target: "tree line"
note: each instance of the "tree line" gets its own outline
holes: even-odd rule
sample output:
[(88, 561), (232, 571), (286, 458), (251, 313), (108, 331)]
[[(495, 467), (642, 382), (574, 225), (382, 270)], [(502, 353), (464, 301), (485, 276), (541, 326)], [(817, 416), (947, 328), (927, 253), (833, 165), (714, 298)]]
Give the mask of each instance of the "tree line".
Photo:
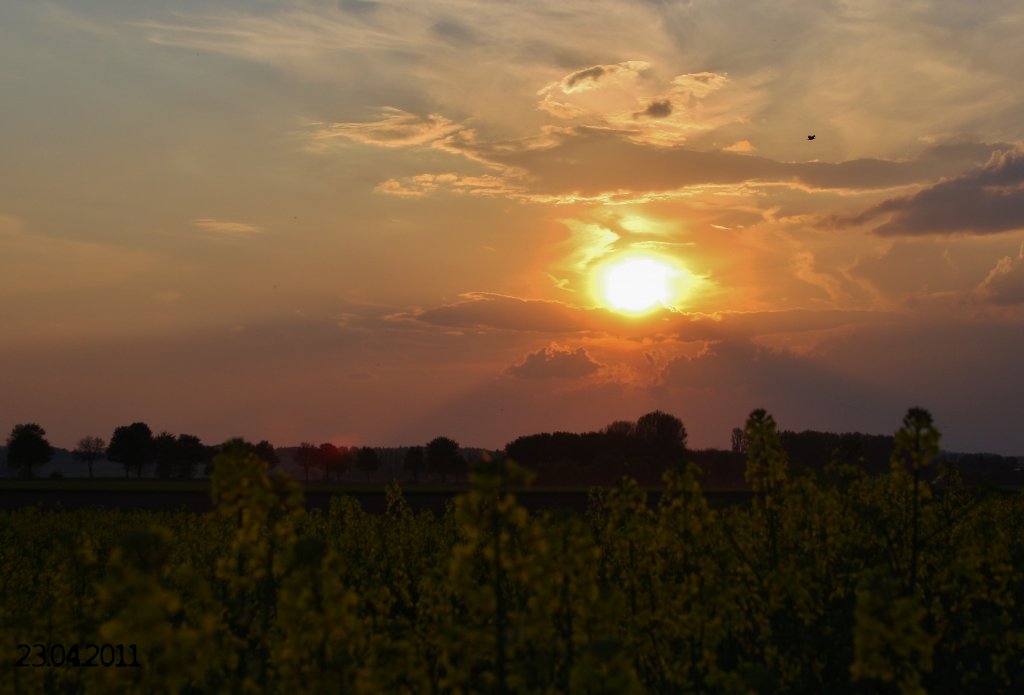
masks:
[[(203, 444), (199, 437), (189, 434), (175, 434), (165, 431), (155, 434), (145, 422), (136, 422), (115, 428), (108, 442), (97, 436), (84, 436), (71, 453), (74, 459), (86, 465), (91, 479), (96, 461), (105, 460), (123, 465), (126, 479), (134, 472), (139, 478), (145, 465), (155, 464), (157, 477), (164, 479), (186, 479), (194, 477), (199, 470), (208, 475), (211, 463), (216, 454), (227, 449), (237, 448), (256, 455), (273, 468), (280, 462), (275, 449), (266, 439), (255, 444), (240, 438), (231, 439), (221, 444), (212, 446)], [(38, 467), (52, 460), (55, 450), (46, 438), (46, 431), (36, 423), (16, 424), (7, 439), (7, 465), (18, 472), (18, 477), (31, 478)]]
[[(539, 484), (598, 485), (613, 484), (624, 474), (645, 485), (659, 485), (663, 472), (687, 459), (700, 467), (702, 484), (718, 487), (743, 487), (749, 439), (743, 428), (733, 428), (730, 449), (689, 450), (687, 429), (678, 417), (656, 409), (633, 421), (618, 420), (595, 432), (545, 432), (518, 437), (494, 455), (507, 457), (536, 472)], [(211, 463), (216, 454), (232, 447), (257, 456), (274, 469), (285, 455), (301, 470), (305, 481), (338, 481), (354, 470), (368, 482), (383, 464), (380, 450), (370, 447), (303, 442), (298, 448), (278, 449), (265, 439), (255, 444), (238, 437), (211, 447), (192, 434), (153, 433), (148, 424), (137, 422), (115, 428), (109, 443), (97, 436), (83, 437), (72, 452), (73, 458), (88, 466), (89, 478), (93, 477), (93, 463), (103, 459), (123, 465), (126, 477), (141, 477), (143, 467), (153, 463), (158, 479), (191, 479), (197, 475), (209, 476)], [(839, 459), (876, 476), (886, 471), (895, 445), (893, 436), (852, 433), (779, 431), (779, 439), (794, 472), (827, 477), (823, 462)], [(395, 450), (407, 480), (418, 483), (428, 479), (443, 482), (467, 480), (470, 463), (455, 440), (440, 435), (426, 444)], [(1015, 459), (991, 454), (946, 454), (967, 483), (1024, 484), (1024, 474)], [(34, 469), (51, 460), (53, 452), (40, 425), (31, 423), (15, 425), (7, 441), (7, 463), (22, 477), (32, 477)], [(934, 478), (939, 472), (934, 464), (926, 470)]]
[[(210, 475), (213, 458), (220, 453), (229, 451), (239, 454), (253, 454), (273, 469), (281, 463), (281, 451), (267, 440), (252, 443), (242, 438), (234, 438), (217, 445), (206, 445), (196, 435), (161, 432), (155, 435), (146, 423), (136, 422), (115, 428), (109, 442), (98, 436), (84, 436), (71, 453), (73, 458), (87, 466), (89, 477), (94, 478), (94, 463), (103, 460), (122, 464), (126, 478), (141, 478), (143, 467), (154, 463), (156, 477), (162, 479), (193, 479), (197, 474)], [(305, 481), (310, 482), (310, 471), (319, 472), (321, 481), (338, 480), (347, 472), (357, 470), (368, 479), (383, 463), (377, 449), (367, 446), (341, 446), (328, 442), (317, 445), (304, 441), (294, 452), (294, 462), (304, 473)], [(461, 452), (458, 441), (440, 435), (425, 445), (406, 448), (403, 455), (403, 467), (416, 483), (425, 475), (448, 479), (465, 479), (469, 464)], [(6, 442), (7, 465), (22, 478), (32, 478), (36, 469), (52, 460), (55, 450), (46, 437), (46, 431), (37, 423), (15, 424)]]

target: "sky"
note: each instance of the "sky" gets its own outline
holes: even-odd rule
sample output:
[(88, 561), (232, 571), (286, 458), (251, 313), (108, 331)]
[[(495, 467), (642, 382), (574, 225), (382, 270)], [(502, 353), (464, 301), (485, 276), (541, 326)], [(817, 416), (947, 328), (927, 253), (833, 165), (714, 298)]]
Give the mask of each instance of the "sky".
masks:
[[(566, 0), (559, 2), (296, 0), (194, 1), (44, 0), (0, 6), (0, 430), (37, 421), (57, 447), (137, 421), (214, 443), (236, 435), (286, 446), (304, 441), (383, 446), (420, 444), (442, 434), (469, 446), (500, 448), (517, 436), (549, 430), (588, 431), (660, 408), (684, 420), (692, 447), (728, 447), (730, 433), (754, 408), (766, 408), (783, 428), (892, 433), (911, 405), (931, 410), (947, 449), (1024, 455), (1024, 193), (1024, 5), (1014, 0), (965, 3), (953, 0), (795, 2)], [(635, 284), (653, 283), (643, 312), (624, 310)]]

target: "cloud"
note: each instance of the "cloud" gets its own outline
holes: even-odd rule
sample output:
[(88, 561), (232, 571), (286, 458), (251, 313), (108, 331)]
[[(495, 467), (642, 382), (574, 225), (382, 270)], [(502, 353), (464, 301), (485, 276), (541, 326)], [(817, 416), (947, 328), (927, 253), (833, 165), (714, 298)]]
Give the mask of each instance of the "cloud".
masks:
[(638, 117), (659, 118), (665, 118), (672, 114), (673, 110), (672, 103), (669, 99), (653, 100), (643, 111), (634, 115)]
[(672, 79), (672, 83), (675, 90), (688, 97), (691, 102), (695, 99), (701, 99), (724, 86), (728, 80), (727, 75), (711, 72), (701, 72), (680, 75)]
[(874, 232), (882, 236), (942, 234), (992, 234), (1024, 228), (1024, 148), (1018, 146), (1013, 149), (993, 152), (987, 163), (970, 173), (937, 183), (909, 196), (889, 199), (848, 220), (854, 224), (866, 224), (885, 219), (874, 227)]
[(561, 201), (605, 199), (619, 201), (654, 195), (692, 194), (709, 186), (778, 185), (812, 190), (873, 191), (931, 181), (962, 172), (965, 166), (980, 164), (990, 157), (996, 146), (977, 144), (966, 146), (937, 146), (924, 150), (918, 157), (905, 161), (862, 159), (835, 163), (821, 162), (783, 162), (742, 152), (735, 146), (729, 151), (705, 151), (677, 145), (667, 146), (634, 140), (629, 133), (606, 127), (575, 126), (547, 130), (542, 141), (532, 139), (510, 143), (463, 142), (451, 145), (452, 149), (505, 170), (505, 178), (520, 183), (535, 200)]
[(411, 314), (392, 315), (392, 320), (411, 319), (421, 323), (452, 327), (476, 327), (520, 331), (567, 333), (587, 330), (590, 323), (588, 316), (593, 310), (576, 308), (556, 301), (523, 299), (504, 295), (488, 293), (468, 293), (463, 295), (463, 300), (455, 303), (418, 311)]
[(375, 192), (405, 197), (416, 198), (443, 191), (461, 194), (511, 198), (526, 197), (522, 186), (512, 184), (502, 177), (486, 174), (475, 176), (465, 176), (453, 173), (428, 174), (430, 173), (395, 179), (387, 179), (374, 187)]
[(866, 325), (826, 340), (808, 354), (773, 349), (747, 340), (712, 341), (701, 355), (671, 359), (661, 372), (661, 388), (683, 404), (700, 403), (700, 408), (681, 408), (688, 426), (704, 429), (734, 420), (738, 426), (744, 415), (757, 406), (769, 409), (783, 428), (807, 428), (837, 431), (893, 432), (907, 408), (916, 405), (931, 410), (943, 434), (943, 447), (952, 450), (996, 449), (1015, 455), (1024, 444), (1018, 424), (1021, 379), (1013, 368), (1024, 345), (1024, 332), (1019, 321), (965, 321), (945, 316), (933, 317), (910, 315), (896, 324)]
[(665, 308), (639, 319), (602, 308), (573, 306), (559, 301), (527, 299), (491, 293), (475, 292), (462, 295), (461, 301), (437, 307), (388, 316), (389, 321), (445, 327), (524, 332), (541, 332), (561, 335), (582, 334), (607, 335), (635, 339), (696, 341), (703, 340), (740, 339), (779, 334), (792, 334), (833, 329), (854, 325), (892, 320), (892, 316), (883, 312), (835, 310), (798, 310), (759, 312), (723, 312), (717, 315), (689, 314)]
[(1009, 305), (1024, 304), (1024, 244), (1023, 242), (1017, 258), (1005, 257), (999, 260), (995, 266), (977, 288), (976, 295), (986, 301), (1000, 305)]
[(705, 72), (678, 75), (667, 81), (659, 79), (650, 62), (634, 60), (613, 64), (597, 65), (575, 71), (539, 90), (539, 109), (564, 120), (571, 120), (624, 133), (630, 140), (663, 146), (683, 143), (694, 133), (712, 130), (725, 124), (742, 122), (748, 118), (756, 90), (745, 84), (738, 84), (735, 89), (718, 93), (729, 81), (725, 74)]
[(361, 143), (394, 148), (421, 145), (429, 145), (454, 134), (464, 127), (438, 114), (418, 115), (392, 107), (384, 107), (379, 120), (367, 122), (343, 122), (321, 125), (315, 129), (312, 136), (314, 147), (322, 147), (341, 138)]
[(717, 425), (724, 432), (730, 420), (739, 426), (750, 411), (761, 406), (771, 412), (783, 428), (797, 422), (803, 427), (844, 431), (850, 428), (878, 432), (898, 421), (903, 406), (887, 393), (864, 387), (833, 369), (825, 362), (784, 350), (776, 350), (744, 339), (710, 342), (704, 352), (691, 358), (683, 356), (670, 360), (661, 371), (660, 387), (686, 403), (700, 402), (701, 408), (688, 407), (687, 425), (701, 431)]
[[(907, 143), (962, 132), (1013, 132), (1022, 112), (1019, 102), (1007, 96), (1016, 93), (1023, 47), (1016, 39), (1022, 10), (1011, 1), (966, 8), (920, 3), (913, 7), (849, 4), (808, 8), (806, 4), (789, 0), (766, 7), (754, 2), (627, 3), (620, 0), (566, 0), (554, 6), (544, 3), (421, 2), (413, 4), (347, 1), (255, 5), (238, 9), (149, 13), (164, 20), (131, 23), (148, 41), (270, 65), (299, 79), (344, 86), (347, 99), (436, 109), (443, 103), (455, 113), (481, 113), (481, 105), (510, 132), (530, 122), (511, 101), (535, 95), (541, 79), (579, 93), (604, 90), (610, 76), (606, 56), (641, 57), (654, 66), (689, 65), (694, 72), (677, 77), (652, 75), (644, 98), (666, 98), (675, 90), (674, 111), (689, 110), (687, 92), (703, 104), (697, 121), (742, 126), (727, 142), (742, 138), (757, 142), (761, 150), (783, 159), (792, 146), (783, 124), (828, 124), (830, 137), (817, 143), (834, 160), (866, 152), (880, 157), (905, 152)], [(703, 96), (724, 75), (728, 71), (729, 84)]]
[(645, 61), (627, 61), (617, 64), (596, 65), (574, 71), (560, 79), (549, 83), (536, 92), (540, 99), (536, 108), (558, 118), (566, 120), (593, 117), (601, 119), (605, 116), (635, 105), (637, 97), (637, 83), (651, 66)]
[[(608, 71), (604, 67), (599, 65), (574, 72), (563, 79), (562, 84), (563, 91), (568, 93), (573, 91), (593, 88), (594, 84)], [(618, 66), (612, 66), (610, 69), (618, 70)]]
[(752, 152), (756, 149), (749, 140), (741, 140), (723, 148), (723, 151), (737, 153), (747, 153)]
[(228, 221), (211, 218), (199, 218), (192, 221), (194, 225), (207, 232), (220, 235), (235, 236), (243, 236), (260, 233), (262, 229), (255, 225), (234, 221)]
[(556, 345), (552, 345), (527, 355), (523, 361), (506, 368), (505, 373), (518, 378), (533, 379), (548, 379), (552, 378), (571, 379), (586, 376), (595, 372), (602, 366), (591, 358), (583, 347), (579, 347), (574, 351), (569, 348), (562, 348)]

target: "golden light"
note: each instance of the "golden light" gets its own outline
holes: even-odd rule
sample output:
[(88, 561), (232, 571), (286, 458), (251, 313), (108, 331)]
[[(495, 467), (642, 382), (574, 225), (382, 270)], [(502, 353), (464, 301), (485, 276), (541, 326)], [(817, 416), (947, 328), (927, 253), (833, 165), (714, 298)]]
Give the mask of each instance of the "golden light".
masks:
[(596, 280), (597, 293), (609, 308), (626, 313), (641, 314), (672, 304), (680, 292), (679, 286), (682, 273), (666, 260), (652, 256), (631, 255), (610, 261), (598, 269)]

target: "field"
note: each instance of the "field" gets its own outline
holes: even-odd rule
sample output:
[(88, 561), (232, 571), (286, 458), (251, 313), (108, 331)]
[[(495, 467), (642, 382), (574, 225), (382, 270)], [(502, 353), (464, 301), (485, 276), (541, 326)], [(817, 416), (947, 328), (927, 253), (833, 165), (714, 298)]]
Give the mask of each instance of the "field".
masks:
[[(0, 631), (9, 650), (2, 692), (376, 693), (883, 692), (1019, 692), (1024, 685), (1024, 622), (1017, 601), (1024, 592), (1024, 497), (949, 486), (937, 493), (917, 479), (911, 466), (878, 478), (840, 468), (838, 482), (788, 477), (773, 456), (750, 458), (752, 492), (748, 504), (712, 505), (695, 480), (693, 467), (668, 474), (658, 499), (627, 479), (618, 488), (591, 491), (585, 511), (525, 509), (524, 473), (509, 463), (477, 471), (468, 490), (448, 496), (444, 512), (414, 511), (397, 485), (387, 487), (383, 512), (370, 514), (353, 495), (333, 495), (325, 510), (305, 502), (301, 485), (273, 474), (255, 457), (226, 454), (215, 463), (209, 514), (153, 510), (19, 508), (0, 511)], [(120, 495), (202, 494), (202, 484), (158, 492), (154, 483), (122, 483)], [(68, 493), (70, 485), (47, 482), (9, 486), (10, 494)]]
[[(0, 481), (0, 509), (17, 509), (29, 506), (37, 506), (43, 509), (86, 509), (95, 507), (105, 509), (208, 512), (213, 508), (209, 481), (66, 480)], [(379, 484), (359, 484), (315, 483), (302, 486), (304, 502), (307, 509), (329, 510), (332, 497), (342, 495), (356, 499), (364, 510), (371, 513), (383, 513), (387, 506), (387, 486)], [(523, 507), (531, 511), (562, 509), (585, 511), (589, 506), (590, 488), (565, 486), (521, 486), (510, 489)], [(420, 484), (403, 488), (404, 500), (413, 511), (429, 510), (436, 514), (443, 514), (448, 503), (469, 490), (467, 485)], [(712, 489), (704, 491), (704, 496), (716, 505), (746, 501), (750, 500), (750, 491), (739, 489)], [(653, 506), (663, 491), (662, 487), (646, 486), (644, 490)]]

